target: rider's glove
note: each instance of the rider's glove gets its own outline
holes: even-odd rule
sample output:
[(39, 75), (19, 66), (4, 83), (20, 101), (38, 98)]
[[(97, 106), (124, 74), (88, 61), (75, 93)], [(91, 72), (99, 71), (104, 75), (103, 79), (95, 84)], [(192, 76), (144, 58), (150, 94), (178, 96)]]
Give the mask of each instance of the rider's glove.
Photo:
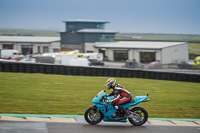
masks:
[(106, 100), (106, 103), (111, 103), (113, 101), (111, 100)]

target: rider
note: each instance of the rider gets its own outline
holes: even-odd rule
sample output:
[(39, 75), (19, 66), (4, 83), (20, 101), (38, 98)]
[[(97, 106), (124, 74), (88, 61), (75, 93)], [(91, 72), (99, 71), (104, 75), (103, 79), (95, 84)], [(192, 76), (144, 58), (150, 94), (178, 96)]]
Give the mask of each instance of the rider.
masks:
[(106, 85), (108, 90), (113, 89), (113, 91), (107, 96), (112, 96), (114, 95), (115, 97), (116, 98), (110, 101), (107, 102), (115, 103), (114, 104), (115, 108), (124, 113), (124, 116), (120, 119), (125, 119), (127, 117), (128, 113), (127, 114), (126, 109), (125, 109), (120, 105), (130, 102), (132, 100), (132, 96), (131, 93), (122, 86), (120, 84), (116, 84), (116, 80), (113, 78), (111, 78), (106, 81)]

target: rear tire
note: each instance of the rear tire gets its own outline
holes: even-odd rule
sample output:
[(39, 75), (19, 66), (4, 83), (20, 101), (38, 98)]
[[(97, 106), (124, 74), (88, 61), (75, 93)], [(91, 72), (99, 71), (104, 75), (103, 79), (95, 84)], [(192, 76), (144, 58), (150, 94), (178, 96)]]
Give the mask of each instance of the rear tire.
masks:
[(98, 109), (96, 106), (92, 106), (88, 108), (85, 112), (84, 117), (87, 122), (92, 125), (95, 125), (101, 122), (104, 116), (103, 115)]
[(145, 124), (148, 118), (148, 113), (145, 108), (141, 107), (136, 107), (134, 108), (133, 108), (129, 111), (132, 113), (137, 114), (135, 115), (139, 118), (128, 118), (129, 122), (133, 125), (136, 126), (140, 126), (144, 124), (144, 122)]

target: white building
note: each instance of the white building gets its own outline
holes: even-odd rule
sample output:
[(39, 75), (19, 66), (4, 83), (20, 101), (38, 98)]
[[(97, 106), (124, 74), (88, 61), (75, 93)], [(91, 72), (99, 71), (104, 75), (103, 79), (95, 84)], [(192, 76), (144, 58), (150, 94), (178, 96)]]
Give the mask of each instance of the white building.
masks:
[(186, 42), (164, 42), (150, 41), (152, 42), (146, 41), (118, 41), (120, 42), (104, 43), (97, 43), (99, 42), (93, 43), (89, 43), (85, 45), (85, 51), (102, 52), (107, 57), (109, 61), (120, 61), (131, 60), (135, 59), (137, 62), (146, 63), (159, 60), (160, 61), (164, 64), (175, 63), (178, 61), (188, 61), (189, 57), (189, 52), (188, 43)]
[(0, 36), (0, 49), (15, 49), (17, 50), (24, 55), (26, 55), (28, 52), (29, 50), (30, 54), (42, 53), (46, 53), (59, 52), (60, 50), (60, 37), (45, 37), (27, 36)]

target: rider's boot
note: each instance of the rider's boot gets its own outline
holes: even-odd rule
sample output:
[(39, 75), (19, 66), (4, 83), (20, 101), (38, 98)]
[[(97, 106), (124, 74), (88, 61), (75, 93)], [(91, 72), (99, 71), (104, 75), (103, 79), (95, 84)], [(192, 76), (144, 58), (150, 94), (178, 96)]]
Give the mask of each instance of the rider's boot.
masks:
[(123, 114), (124, 114), (122, 118), (122, 119), (126, 119), (128, 117), (129, 113), (127, 109), (123, 108)]
[(123, 115), (123, 117), (120, 117), (119, 120), (126, 119), (128, 115), (128, 114), (125, 108), (123, 108), (120, 104), (116, 103), (115, 107), (118, 111), (119, 109), (119, 113), (120, 111)]

